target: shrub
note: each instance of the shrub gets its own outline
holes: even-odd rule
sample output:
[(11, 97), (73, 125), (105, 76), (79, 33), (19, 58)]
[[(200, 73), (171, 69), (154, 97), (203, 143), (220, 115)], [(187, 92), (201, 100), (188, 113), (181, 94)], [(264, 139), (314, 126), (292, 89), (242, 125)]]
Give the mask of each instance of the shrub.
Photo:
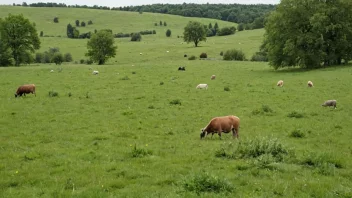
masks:
[(58, 92), (54, 91), (49, 91), (49, 97), (55, 97), (59, 96)]
[(159, 25), (155, 22), (154, 25), (157, 26)]
[(163, 85), (164, 85), (164, 82), (161, 82), (158, 84)]
[(332, 154), (326, 153), (322, 153), (318, 154), (314, 153), (309, 153), (309, 154), (305, 156), (303, 160), (302, 159), (301, 164), (306, 165), (306, 166), (315, 168), (318, 173), (324, 175), (334, 175), (335, 173), (335, 169), (338, 168), (342, 168), (344, 167), (343, 162), (342, 160), (336, 157), (337, 156)]
[(131, 152), (131, 157), (135, 158), (142, 157), (150, 155), (152, 155), (152, 151), (141, 148), (137, 148), (136, 144), (135, 144)]
[(171, 36), (171, 30), (169, 28), (166, 32), (166, 36), (169, 37)]
[(220, 56), (224, 56), (222, 55), (224, 54), (222, 50), (220, 53)]
[(42, 63), (50, 63), (51, 61), (51, 54), (50, 56), (49, 52), (45, 51), (42, 58)]
[(59, 21), (58, 17), (54, 17), (54, 21), (53, 19), (54, 23), (59, 23)]
[(273, 110), (267, 105), (261, 105), (263, 106), (259, 109), (253, 110), (252, 113), (254, 115), (263, 114), (267, 115), (273, 113)]
[(234, 60), (243, 61), (247, 58), (245, 58), (245, 54), (240, 50), (233, 49), (231, 50), (227, 50), (223, 56), (223, 60)]
[(141, 41), (142, 38), (140, 33), (133, 33), (131, 39), (131, 41)]
[(92, 25), (93, 24), (92, 20), (89, 20), (88, 23), (88, 25)]
[(304, 117), (303, 113), (300, 113), (296, 111), (293, 111), (287, 115), (287, 117), (292, 118), (303, 118)]
[(193, 55), (189, 57), (188, 60), (196, 60), (196, 57)]
[(34, 59), (35, 63), (41, 63), (43, 59), (44, 55), (45, 54), (41, 53), (37, 52), (35, 55), (35, 61)]
[(87, 65), (91, 65), (93, 62), (93, 60), (89, 59), (87, 59), (86, 62)]
[(230, 88), (227, 86), (225, 86), (224, 89), (224, 91), (230, 91)]
[(159, 24), (161, 27), (163, 25), (162, 21), (160, 21)]
[(228, 192), (232, 192), (234, 189), (232, 184), (226, 179), (217, 177), (218, 176), (211, 175), (205, 172), (200, 172), (202, 173), (195, 174), (183, 180), (182, 184), (183, 188), (187, 191), (194, 192), (198, 195), (201, 193), (210, 192), (215, 193)]
[(43, 31), (40, 31), (40, 37), (43, 37), (44, 33), (43, 35)]
[(134, 72), (133, 70), (132, 74), (136, 74), (135, 70)]
[(200, 58), (207, 58), (207, 54), (203, 52), (203, 53), (200, 54)]
[(153, 30), (153, 34), (156, 34), (156, 32), (157, 31)]
[(77, 27), (80, 26), (80, 21), (78, 20), (76, 20), (75, 23)]
[(164, 20), (164, 26), (167, 26), (167, 24)]
[(70, 91), (68, 94), (68, 97), (71, 97), (72, 95), (72, 93)]
[(84, 58), (83, 60), (82, 58), (80, 61), (81, 64), (84, 64), (85, 62)]
[(268, 59), (266, 55), (266, 53), (262, 52), (257, 52), (251, 57), (251, 61), (266, 62), (268, 61)]
[(238, 28), (237, 26), (238, 31), (243, 31), (244, 29), (244, 25), (245, 24), (242, 23), (238, 24)]
[(53, 62), (57, 65), (61, 65), (61, 64), (64, 60), (64, 59), (63, 55), (59, 52), (55, 52), (52, 56), (52, 62)]
[(175, 99), (169, 102), (171, 103), (169, 104), (174, 105), (181, 105), (181, 101), (179, 99)]
[(69, 62), (73, 61), (72, 56), (70, 53), (65, 53), (64, 56), (64, 62)]
[(305, 137), (305, 133), (299, 130), (300, 129), (296, 129), (292, 131), (289, 135), (290, 137), (299, 138), (304, 138)]
[(225, 27), (220, 29), (217, 33), (218, 36), (222, 36), (231, 35), (235, 33), (236, 29), (236, 28), (232, 26), (233, 27)]
[(81, 23), (81, 27), (85, 27), (86, 25), (86, 24), (83, 20)]

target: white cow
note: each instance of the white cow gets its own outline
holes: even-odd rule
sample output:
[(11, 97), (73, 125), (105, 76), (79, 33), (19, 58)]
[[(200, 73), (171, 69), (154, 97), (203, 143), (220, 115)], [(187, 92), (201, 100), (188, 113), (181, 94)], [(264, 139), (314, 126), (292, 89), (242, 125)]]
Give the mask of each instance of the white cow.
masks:
[(208, 89), (208, 85), (206, 84), (201, 84), (197, 85), (196, 89)]
[(99, 74), (99, 71), (94, 70), (94, 71), (91, 73), (95, 75)]

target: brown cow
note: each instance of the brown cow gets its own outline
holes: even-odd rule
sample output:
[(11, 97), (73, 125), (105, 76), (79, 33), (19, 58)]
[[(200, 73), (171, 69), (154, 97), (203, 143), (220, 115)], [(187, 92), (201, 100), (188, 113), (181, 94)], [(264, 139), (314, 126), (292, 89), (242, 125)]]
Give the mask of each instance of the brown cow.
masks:
[(221, 138), (221, 132), (228, 133), (232, 130), (233, 136), (234, 137), (240, 138), (239, 137), (240, 120), (237, 116), (229, 115), (230, 116), (217, 117), (213, 118), (206, 127), (202, 129), (200, 135), (200, 139), (204, 138), (207, 134), (211, 133), (213, 138), (214, 133), (218, 133), (220, 140)]
[(35, 89), (35, 85), (33, 84), (25, 84), (27, 85), (23, 85), (19, 87), (18, 88), (15, 94), (15, 97), (24, 95), (25, 96), (27, 96), (25, 95), (31, 93), (34, 94), (36, 97)]

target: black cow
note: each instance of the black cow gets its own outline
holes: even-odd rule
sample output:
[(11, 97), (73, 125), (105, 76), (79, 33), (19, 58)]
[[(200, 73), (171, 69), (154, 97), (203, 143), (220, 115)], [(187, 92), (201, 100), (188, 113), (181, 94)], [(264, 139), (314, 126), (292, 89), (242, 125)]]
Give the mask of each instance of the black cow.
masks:
[(179, 66), (178, 71), (185, 71), (185, 67), (180, 67)]

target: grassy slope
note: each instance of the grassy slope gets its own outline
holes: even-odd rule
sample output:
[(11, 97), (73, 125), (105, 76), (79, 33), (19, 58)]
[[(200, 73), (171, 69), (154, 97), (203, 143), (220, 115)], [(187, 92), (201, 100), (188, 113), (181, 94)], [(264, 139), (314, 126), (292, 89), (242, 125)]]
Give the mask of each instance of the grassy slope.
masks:
[[(349, 130), (352, 126), (350, 119), (352, 112), (349, 106), (351, 88), (348, 82), (352, 73), (352, 68), (346, 67), (304, 72), (298, 71), (271, 71), (265, 63), (209, 61), (189, 61), (182, 57), (184, 53), (198, 55), (204, 50), (212, 58), (220, 59), (219, 51), (240, 46), (248, 56), (257, 50), (264, 30), (237, 33), (232, 36), (211, 38), (197, 49), (183, 43), (175, 37), (167, 38), (162, 35), (146, 36), (142, 43), (132, 43), (125, 39), (117, 40), (119, 48), (116, 58), (105, 66), (68, 64), (62, 66), (63, 71), (50, 73), (51, 68), (57, 71), (58, 66), (46, 65), (11, 68), (0, 68), (0, 85), (3, 90), (0, 94), (0, 194), (4, 197), (51, 197), (55, 196), (98, 197), (120, 196), (138, 197), (177, 196), (192, 197), (197, 195), (184, 192), (180, 183), (188, 176), (203, 170), (228, 179), (236, 190), (226, 196), (259, 197), (299, 197), (303, 196), (332, 197), (338, 194), (351, 195), (351, 155), (350, 140), (352, 136)], [(279, 163), (275, 170), (253, 168), (247, 160), (227, 160), (215, 158), (215, 150), (232, 142), (230, 134), (224, 135), (222, 142), (216, 138), (199, 141), (200, 128), (205, 126), (212, 117), (233, 114), (241, 118), (241, 141), (263, 136), (278, 138), (285, 146), (294, 149), (298, 162), (308, 153), (331, 153), (343, 163), (343, 169), (325, 170), (331, 175), (324, 175), (313, 169), (293, 163)], [(83, 56), (86, 40), (71, 40), (64, 38), (42, 38), (43, 46), (58, 46), (64, 52), (70, 51), (76, 57)], [(24, 98), (14, 99), (13, 94), (17, 86), (26, 83), (36, 83), (38, 96), (29, 95)], [(153, 156), (134, 158), (129, 155), (134, 145), (153, 152)], [(267, 105), (275, 111), (271, 116), (251, 114), (263, 104)], [(338, 99), (338, 110), (319, 107), (324, 99)], [(287, 136), (295, 129), (300, 129), (306, 134), (305, 138), (297, 139)], [(45, 8), (40, 12), (33, 12), (33, 17), (39, 29), (41, 17), (35, 15), (52, 12)], [(301, 112), (305, 116), (299, 119), (286, 117), (293, 111)], [(209, 90), (195, 90), (197, 83), (209, 83)], [(31, 8), (16, 8), (10, 12), (32, 13)], [(170, 26), (183, 18), (172, 16), (162, 17), (174, 17), (166, 21)], [(47, 95), (50, 90), (58, 91), (59, 97), (50, 99)], [(93, 12), (110, 13), (109, 11), (79, 10), (74, 14)], [(188, 19), (178, 23), (181, 30), (171, 30), (179, 35)], [(280, 78), (286, 82), (282, 89), (274, 85)], [(100, 71), (99, 76), (92, 76), (89, 66)], [(316, 86), (310, 89), (305, 86), (308, 80), (312, 80)], [(204, 197), (223, 197), (227, 194), (205, 194)], [(182, 105), (169, 105), (170, 100), (179, 99)], [(186, 65), (186, 72), (177, 72), (178, 65)], [(212, 74), (218, 75), (215, 81), (209, 80)], [(224, 86), (229, 86), (230, 92), (224, 92)], [(140, 17), (137, 13), (121, 13)], [(143, 13), (143, 19), (153, 14)], [(0, 6), (0, 13), (4, 14), (4, 8)], [(122, 80), (126, 75), (131, 80)], [(65, 13), (64, 9), (55, 9)], [(142, 29), (149, 29), (146, 24)], [(245, 165), (251, 167), (244, 170)]]

